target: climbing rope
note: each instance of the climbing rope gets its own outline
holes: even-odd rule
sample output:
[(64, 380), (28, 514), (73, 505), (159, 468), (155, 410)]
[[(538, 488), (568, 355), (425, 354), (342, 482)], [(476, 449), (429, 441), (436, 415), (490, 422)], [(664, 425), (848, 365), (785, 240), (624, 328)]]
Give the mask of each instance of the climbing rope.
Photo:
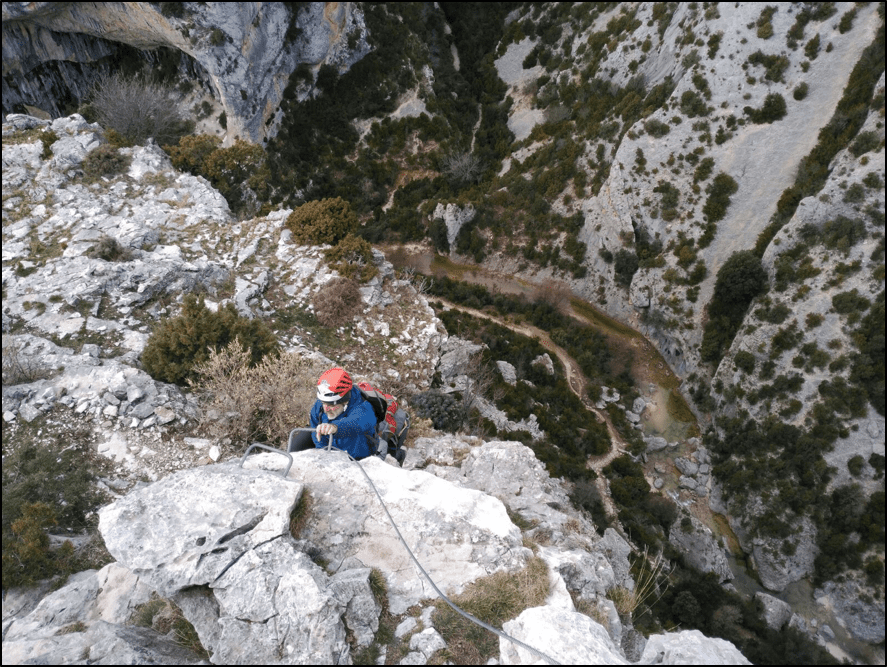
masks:
[(540, 651), (488, 624), (461, 609), (450, 600), (437, 586), (430, 576), (418, 561), (398, 528), (374, 483), (358, 461), (345, 451), (333, 446), (331, 437), (330, 442), (326, 449), (333, 449), (344, 452), (350, 460), (354, 462), (361, 471), (375, 493), (398, 537), (412, 560), (436, 592), (439, 597), (455, 611), (470, 621), (511, 642), (529, 651), (550, 664), (559, 665), (557, 661)]

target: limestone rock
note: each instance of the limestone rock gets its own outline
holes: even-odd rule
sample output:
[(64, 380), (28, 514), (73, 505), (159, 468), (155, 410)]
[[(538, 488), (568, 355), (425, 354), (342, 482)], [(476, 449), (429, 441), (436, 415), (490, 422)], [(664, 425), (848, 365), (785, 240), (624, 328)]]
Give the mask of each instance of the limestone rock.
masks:
[(770, 591), (780, 592), (790, 583), (797, 581), (813, 572), (815, 558), (818, 552), (815, 542), (816, 528), (812, 521), (805, 516), (797, 520), (797, 533), (791, 537), (797, 546), (793, 555), (787, 556), (781, 551), (782, 539), (757, 538), (752, 542), (751, 555), (762, 584)]
[(504, 381), (513, 386), (516, 385), (517, 379), (515, 366), (505, 361), (497, 361), (496, 364)]
[[(524, 566), (529, 551), (522, 546), (520, 531), (511, 523), (501, 501), (478, 491), (459, 487), (423, 471), (397, 468), (372, 457), (361, 462), (360, 466), (371, 478), (408, 545), (440, 589), (447, 593), (457, 593), (477, 578), (501, 570), (513, 571)], [(305, 480), (313, 500), (313, 519), (303, 530), (299, 540), (314, 549), (337, 570), (346, 560), (381, 569), (386, 574), (391, 612), (398, 615), (417, 602), (435, 594), (415, 567), (393, 530), (375, 494), (358, 466), (340, 453), (310, 449), (295, 456), (289, 478)], [(282, 457), (262, 454), (248, 458), (246, 466), (281, 469)]]
[(126, 660), (132, 664), (192, 664), (198, 661), (197, 656), (179, 646), (171, 639), (149, 629), (122, 627), (128, 622), (136, 607), (149, 601), (152, 591), (142, 579), (116, 563), (111, 563), (99, 571), (89, 570), (72, 575), (66, 585), (48, 595), (28, 614), (11, 620), (7, 619), (8, 603), (4, 600), (4, 629), (3, 652), (4, 664), (22, 664), (26, 662), (38, 662), (44, 664), (72, 664), (84, 658), (102, 664), (120, 664), (113, 656), (131, 656)]
[(591, 600), (603, 598), (608, 590), (616, 586), (616, 576), (610, 563), (602, 553), (598, 552), (591, 553), (578, 549), (566, 550), (553, 547), (540, 547), (540, 554), (552, 570), (557, 572), (563, 579), (568, 589), (582, 599)]
[(447, 228), (447, 238), (450, 248), (454, 249), (457, 236), (463, 225), (471, 221), (475, 216), (476, 212), (474, 208), (470, 203), (463, 207), (451, 203), (446, 205), (439, 203), (435, 209), (432, 217), (436, 219), (443, 219)]
[(818, 602), (829, 606), (843, 627), (845, 627), (856, 640), (875, 645), (884, 641), (885, 633), (885, 609), (882, 601), (872, 599), (867, 595), (863, 595), (864, 589), (856, 582), (850, 581), (838, 582), (828, 581), (821, 589), (817, 589), (813, 594)]
[(646, 270), (642, 269), (635, 273), (631, 282), (629, 292), (629, 299), (632, 305), (637, 308), (649, 308), (653, 289), (652, 286), (654, 280), (659, 279), (652, 277)]
[(770, 628), (776, 630), (780, 630), (790, 619), (792, 615), (791, 607), (785, 602), (768, 594), (761, 592), (755, 593), (755, 599), (760, 602), (763, 608), (763, 613), (765, 621)]
[[(296, 550), (291, 540), (282, 538), (265, 543), (246, 553), (212, 584), (215, 599), (204, 598), (205, 613), (200, 616), (204, 623), (195, 626), (214, 663), (221, 664), (340, 664), (349, 653), (341, 616), (344, 606), (334, 593), (327, 575), (303, 553)], [(213, 627), (206, 628), (205, 620), (211, 618), (217, 604), (218, 614)]]
[[(564, 524), (574, 519), (566, 510), (571, 507), (569, 499), (563, 489), (551, 479), (543, 464), (537, 459), (531, 449), (519, 442), (491, 441), (470, 449), (461, 467), (461, 476), (465, 485), (503, 499), (511, 509), (519, 513), (525, 520), (538, 522), (545, 525), (549, 530), (562, 530)], [(594, 534), (593, 528), (589, 527), (590, 534)]]
[(357, 645), (362, 647), (371, 644), (378, 629), (381, 609), (373, 594), (370, 582), (371, 569), (367, 568), (356, 568), (339, 572), (330, 579), (330, 586), (339, 602), (346, 607), (345, 620), (348, 628), (354, 635)]
[[(545, 606), (526, 609), (515, 619), (504, 624), (502, 629), (506, 633), (562, 664), (599, 664), (622, 665), (629, 664), (604, 628), (589, 617), (573, 611)], [(505, 664), (545, 664), (545, 659), (523, 647), (500, 637), (500, 663)], [(571, 641), (563, 641), (568, 636)]]
[(691, 516), (692, 527), (687, 533), (677, 521), (672, 525), (669, 534), (669, 542), (677, 548), (685, 557), (690, 565), (702, 572), (716, 574), (720, 583), (734, 578), (723, 549), (719, 546), (710, 529), (697, 519)]
[[(302, 485), (269, 472), (240, 469), (235, 463), (177, 472), (154, 484), (138, 489), (99, 510), (99, 529), (111, 554), (131, 571), (141, 576), (163, 596), (168, 596), (185, 587), (211, 584), (245, 553), (262, 543), (288, 533), (289, 515), (302, 492)], [(163, 522), (155, 520), (158, 515), (164, 516)]]
[[(27, 103), (59, 116), (59, 97), (84, 102), (92, 84), (120, 54), (120, 43), (144, 51), (139, 55), (148, 63), (155, 57), (151, 53), (158, 45), (181, 52), (183, 73), (212, 90), (227, 116), (227, 129), (231, 136), (244, 136), (255, 142), (263, 139), (281, 101), (285, 81), (301, 62), (316, 68), (327, 63), (342, 73), (370, 51), (362, 9), (353, 3), (339, 3), (334, 8), (310, 2), (294, 20), (284, 5), (189, 5), (183, 16), (166, 15), (155, 5), (125, 5), (112, 10), (105, 5), (34, 5), (30, 3), (6, 3), (3, 7), (3, 38), (7, 51), (4, 63), (16, 81), (4, 94), (3, 114)], [(288, 30), (291, 23), (300, 30), (295, 41)]]
[(681, 632), (650, 635), (638, 664), (703, 665), (747, 665), (751, 664), (731, 642), (717, 638), (707, 638), (699, 630), (686, 630)]
[(544, 370), (550, 375), (554, 373), (554, 365), (552, 359), (548, 353), (544, 353), (534, 359), (530, 364), (534, 366), (541, 365)]

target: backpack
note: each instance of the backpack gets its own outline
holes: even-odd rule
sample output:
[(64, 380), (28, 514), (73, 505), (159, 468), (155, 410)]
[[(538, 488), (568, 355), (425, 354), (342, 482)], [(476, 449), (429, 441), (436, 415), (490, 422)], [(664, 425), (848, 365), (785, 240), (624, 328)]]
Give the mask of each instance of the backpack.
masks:
[(395, 397), (377, 389), (367, 382), (359, 382), (357, 386), (363, 397), (373, 408), (377, 422), (377, 432), (378, 440), (376, 454), (384, 459), (387, 454), (392, 454), (402, 466), (405, 452), (401, 449), (406, 439), (410, 425), (410, 417), (403, 409), (399, 408)]

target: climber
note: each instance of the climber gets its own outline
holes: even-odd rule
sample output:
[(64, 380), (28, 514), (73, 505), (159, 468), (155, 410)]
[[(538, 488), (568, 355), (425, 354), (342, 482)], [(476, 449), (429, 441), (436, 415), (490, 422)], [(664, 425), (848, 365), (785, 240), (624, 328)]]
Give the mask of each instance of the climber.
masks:
[(288, 447), (289, 452), (301, 451), (313, 448), (327, 447), (330, 433), (334, 435), (333, 446), (347, 452), (355, 459), (360, 460), (375, 453), (378, 440), (376, 428), (377, 421), (373, 408), (353, 383), (349, 374), (341, 368), (333, 368), (323, 373), (318, 380), (316, 391), (317, 399), (310, 412), (310, 424), (314, 431), (299, 431), (292, 434)]

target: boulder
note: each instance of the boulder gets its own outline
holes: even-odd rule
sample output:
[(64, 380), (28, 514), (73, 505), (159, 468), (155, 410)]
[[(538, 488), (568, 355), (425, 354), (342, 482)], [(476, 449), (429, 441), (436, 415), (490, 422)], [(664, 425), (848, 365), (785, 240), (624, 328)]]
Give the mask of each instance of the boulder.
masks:
[(433, 214), (433, 219), (443, 219), (447, 229), (447, 237), (448, 243), (451, 249), (455, 247), (456, 238), (463, 225), (474, 219), (476, 212), (472, 204), (470, 203), (463, 207), (452, 203), (445, 205), (439, 202)]
[(590, 553), (579, 549), (563, 549), (542, 546), (540, 550), (540, 556), (544, 559), (551, 569), (560, 575), (569, 591), (576, 594), (580, 599), (591, 600), (603, 598), (608, 590), (616, 586), (616, 577), (609, 561), (599, 552)]
[(752, 665), (731, 642), (722, 639), (705, 637), (699, 630), (686, 630), (681, 632), (650, 635), (638, 664), (704, 665)]
[[(322, 450), (310, 450), (296, 455), (288, 478), (305, 480), (312, 498), (312, 515), (300, 534), (299, 544), (319, 555), (335, 571), (361, 567), (378, 567), (386, 576), (391, 614), (400, 614), (419, 601), (437, 595), (417, 569), (391, 525), (374, 491), (361, 469), (369, 476), (408, 546), (439, 588), (447, 594), (460, 592), (475, 579), (500, 570), (515, 571), (525, 566), (530, 551), (523, 547), (520, 531), (511, 522), (501, 501), (478, 491), (458, 486), (421, 470), (403, 470), (373, 457), (356, 464), (341, 453)], [(248, 458), (246, 468), (281, 469), (285, 461), (279, 456), (264, 454)]]
[(150, 599), (152, 592), (142, 579), (117, 563), (111, 563), (98, 571), (89, 570), (72, 575), (65, 586), (43, 598), (35, 608), (24, 616), (7, 620), (8, 604), (4, 599), (3, 664), (71, 664), (83, 660), (99, 664), (165, 664), (195, 664), (200, 657), (176, 643), (174, 639), (147, 628), (125, 627), (136, 608)]
[(245, 553), (263, 543), (288, 533), (290, 514), (302, 492), (302, 484), (267, 471), (241, 469), (235, 463), (178, 471), (155, 483), (136, 490), (99, 510), (99, 529), (111, 554), (166, 598), (185, 587), (211, 584)]
[(675, 465), (683, 475), (690, 476), (696, 475), (699, 469), (698, 464), (683, 457), (677, 457), (674, 461)]
[(644, 442), (646, 443), (648, 452), (660, 451), (668, 447), (668, 443), (665, 438), (658, 436), (644, 436)]
[(548, 353), (544, 353), (534, 359), (531, 363), (532, 366), (540, 366), (550, 375), (554, 374), (554, 365), (552, 359)]
[(513, 386), (516, 385), (517, 379), (516, 370), (514, 366), (508, 362), (500, 360), (496, 362), (497, 367), (504, 381)]
[[(556, 481), (551, 479), (543, 464), (536, 457), (532, 450), (522, 443), (509, 441), (491, 441), (470, 449), (461, 467), (461, 476), (465, 485), (502, 499), (513, 511), (518, 512), (526, 521), (534, 521), (553, 531), (561, 530), (565, 522), (577, 520), (568, 511), (571, 506), (568, 496)], [(585, 532), (590, 535), (594, 535), (594, 528), (589, 525)]]
[(785, 602), (768, 594), (761, 592), (757, 592), (754, 597), (762, 605), (764, 619), (769, 627), (774, 630), (780, 630), (791, 619), (792, 613), (791, 607)]
[(796, 532), (791, 538), (796, 543), (795, 553), (787, 557), (782, 551), (782, 538), (755, 538), (751, 545), (751, 555), (757, 572), (764, 587), (771, 591), (780, 592), (792, 582), (800, 580), (814, 571), (814, 563), (818, 550), (816, 543), (816, 527), (808, 516), (795, 520)]
[(246, 553), (211, 585), (213, 596), (193, 597), (187, 615), (194, 625), (203, 645), (211, 654), (211, 661), (217, 664), (340, 664), (346, 660), (349, 653), (342, 616), (344, 606), (325, 572), (305, 554), (298, 551), (290, 538), (279, 538), (260, 545)]
[(545, 664), (549, 658), (562, 664), (596, 664), (625, 665), (629, 664), (604, 627), (589, 617), (574, 611), (547, 606), (526, 609), (516, 619), (506, 622), (502, 628), (505, 633), (538, 651), (534, 652), (501, 636), (499, 640), (501, 664)]
[(690, 530), (686, 531), (681, 527), (680, 522), (675, 522), (669, 532), (669, 542), (684, 555), (690, 565), (702, 572), (716, 574), (720, 583), (734, 578), (723, 550), (716, 541), (710, 529), (694, 517), (690, 517), (692, 525)]

